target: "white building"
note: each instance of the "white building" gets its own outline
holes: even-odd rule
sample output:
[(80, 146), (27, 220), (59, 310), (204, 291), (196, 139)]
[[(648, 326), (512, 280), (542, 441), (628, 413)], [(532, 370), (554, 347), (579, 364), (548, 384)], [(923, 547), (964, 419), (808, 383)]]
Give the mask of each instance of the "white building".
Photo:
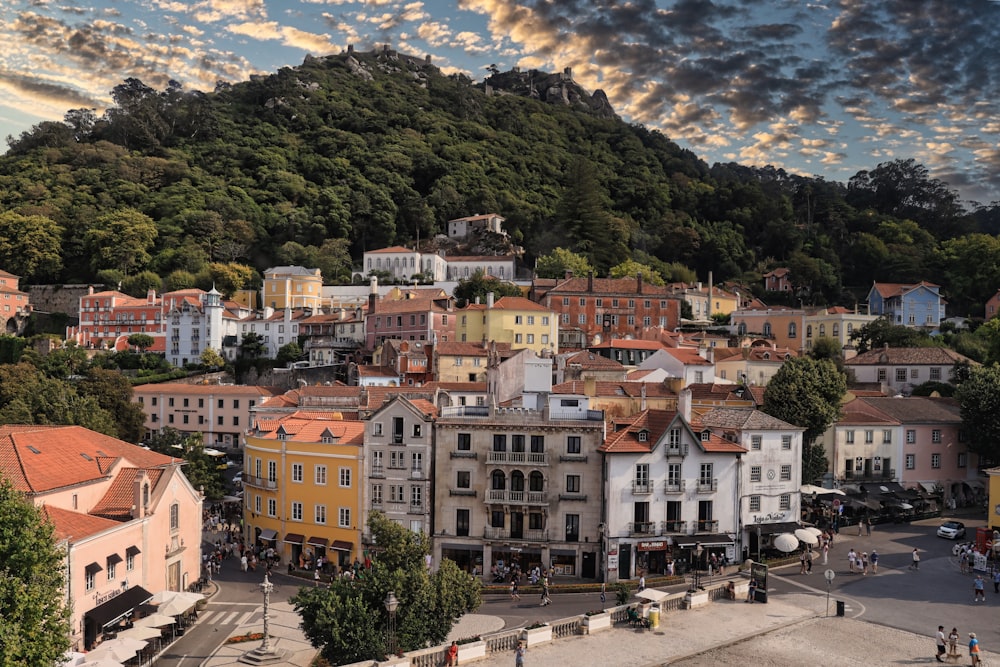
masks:
[(232, 360), (235, 356), (235, 351), (231, 344), (237, 332), (237, 319), (224, 308), (221, 294), (213, 288), (209, 293), (197, 289), (179, 290), (162, 296), (167, 332), (165, 351), (167, 361), (176, 366), (181, 367), (188, 363), (200, 363), (200, 355), (205, 349), (210, 348)]
[(601, 449), (604, 459), (604, 482), (606, 498), (604, 539), (605, 567), (608, 582), (667, 572), (670, 563), (677, 574), (696, 568), (705, 571), (712, 553), (733, 561), (738, 530), (736, 495), (740, 456), (747, 452), (744, 448), (705, 429), (695, 431), (681, 413), (662, 410), (646, 410), (636, 415), (614, 421)]
[(435, 282), (446, 280), (447, 266), (445, 258), (437, 253), (424, 253), (401, 246), (394, 246), (363, 253), (363, 268), (365, 277), (373, 272), (388, 272), (395, 280), (409, 280), (418, 274)]
[(310, 309), (283, 309), (276, 311), (268, 306), (262, 313), (239, 321), (239, 335), (235, 343), (238, 347), (246, 335), (253, 332), (258, 335), (264, 346), (264, 351), (261, 356), (268, 358), (275, 358), (280, 348), (289, 343), (298, 342), (299, 327), (300, 322), (311, 317), (313, 313)]
[(507, 236), (506, 232), (503, 227), (504, 218), (496, 214), (483, 214), (448, 220), (447, 225), (447, 233), (449, 238), (456, 239), (463, 239), (474, 233), (482, 233), (487, 232)]
[[(792, 531), (799, 526), (801, 503), (802, 429), (791, 425), (755, 409), (718, 407), (705, 412), (700, 419), (700, 426), (711, 431), (715, 435), (742, 446), (747, 451), (741, 458), (741, 469), (732, 499), (738, 508), (737, 556), (742, 560), (751, 557), (758, 560), (760, 550), (768, 547), (774, 535)], [(680, 404), (691, 401), (687, 391), (681, 393)]]

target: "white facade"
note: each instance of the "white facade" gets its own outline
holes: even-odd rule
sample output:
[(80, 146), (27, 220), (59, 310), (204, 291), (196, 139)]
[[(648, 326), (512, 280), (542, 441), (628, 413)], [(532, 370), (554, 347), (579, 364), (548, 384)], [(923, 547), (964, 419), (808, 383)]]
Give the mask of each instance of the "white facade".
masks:
[(200, 363), (200, 355), (205, 349), (210, 348), (232, 360), (234, 353), (233, 349), (224, 350), (224, 341), (227, 336), (236, 336), (237, 323), (233, 318), (225, 317), (221, 294), (213, 288), (210, 292), (195, 292), (167, 293), (163, 298), (166, 314), (167, 338), (165, 352), (167, 361), (176, 366), (181, 367), (188, 363)]
[(397, 280), (408, 280), (419, 273), (428, 276), (434, 281), (442, 281), (446, 279), (447, 271), (447, 263), (443, 257), (435, 253), (423, 253), (400, 246), (388, 248), (363, 253), (364, 274), (367, 275), (374, 271), (384, 271), (390, 274)]
[(264, 345), (263, 357), (275, 359), (280, 348), (289, 343), (298, 342), (299, 324), (299, 319), (311, 316), (309, 311), (298, 311), (290, 309), (284, 309), (276, 312), (270, 308), (265, 308), (263, 315), (242, 320), (238, 324), (239, 328), (237, 346), (241, 343), (244, 337), (249, 333), (256, 333)]
[(446, 274), (448, 280), (458, 280), (467, 279), (473, 276), (480, 271), (485, 275), (492, 276), (504, 281), (512, 281), (515, 276), (515, 260), (513, 256), (456, 256), (445, 258), (447, 263)]

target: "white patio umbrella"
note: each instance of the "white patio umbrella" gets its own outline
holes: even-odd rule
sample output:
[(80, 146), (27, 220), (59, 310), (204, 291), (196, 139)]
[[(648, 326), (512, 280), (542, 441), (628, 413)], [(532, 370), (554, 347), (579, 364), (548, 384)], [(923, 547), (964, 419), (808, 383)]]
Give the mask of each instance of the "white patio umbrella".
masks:
[(810, 546), (818, 544), (818, 536), (802, 528), (794, 530), (794, 537), (798, 540)]
[[(122, 662), (114, 660), (110, 658), (96, 658), (79, 663), (74, 667), (123, 667)], [(87, 654), (88, 658), (91, 654)]]
[(809, 532), (818, 537), (822, 535), (823, 531), (813, 526), (809, 526), (802, 529)]
[(83, 662), (86, 658), (86, 654), (73, 651), (68, 651), (61, 657), (62, 661), (59, 665), (59, 667), (75, 667)]
[[(116, 639), (103, 642), (95, 649), (87, 654), (88, 660), (95, 660), (108, 659), (123, 663), (135, 657), (139, 650), (146, 646), (147, 642), (135, 640), (124, 639), (120, 640)], [(134, 647), (137, 643), (138, 647)]]
[(651, 588), (647, 588), (642, 591), (636, 593), (636, 596), (642, 598), (655, 602), (665, 599), (669, 594), (663, 591)]
[(162, 631), (158, 628), (146, 626), (141, 626), (135, 625), (134, 627), (118, 632), (117, 636), (141, 641), (145, 641), (151, 639), (160, 638)]
[(159, 628), (175, 624), (176, 623), (176, 619), (170, 616), (159, 613), (154, 613), (134, 621), (134, 626)]
[(775, 537), (773, 543), (776, 549), (786, 553), (794, 551), (798, 546), (799, 541), (797, 537), (790, 533), (784, 533)]
[(844, 491), (837, 489), (829, 489), (809, 484), (800, 486), (800, 492), (809, 495), (815, 494), (820, 495), (828, 494), (845, 495)]
[(186, 612), (196, 605), (196, 603), (205, 599), (203, 595), (195, 593), (180, 592), (170, 599), (158, 606), (157, 613), (163, 614), (169, 616), (175, 616)]

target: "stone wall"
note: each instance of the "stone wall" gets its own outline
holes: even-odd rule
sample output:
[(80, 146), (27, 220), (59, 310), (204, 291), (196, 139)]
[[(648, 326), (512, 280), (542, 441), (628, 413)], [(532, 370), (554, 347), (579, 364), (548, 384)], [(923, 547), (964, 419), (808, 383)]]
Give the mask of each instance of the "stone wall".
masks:
[[(77, 321), (79, 317), (79, 302), (81, 297), (87, 294), (91, 284), (68, 284), (66, 285), (39, 285), (27, 286), (23, 288), (30, 296), (30, 302), (35, 311), (46, 313), (65, 313)], [(100, 291), (105, 288), (100, 285), (94, 285), (94, 292)]]

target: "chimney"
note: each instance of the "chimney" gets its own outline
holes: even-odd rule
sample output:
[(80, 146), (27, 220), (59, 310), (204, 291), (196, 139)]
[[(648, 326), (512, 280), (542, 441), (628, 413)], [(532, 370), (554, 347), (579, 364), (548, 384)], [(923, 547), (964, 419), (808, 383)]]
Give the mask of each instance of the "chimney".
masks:
[(156, 299), (156, 293), (155, 289), (149, 289), (147, 293), (147, 305), (155, 305)]
[(646, 384), (647, 383), (643, 382), (640, 389), (641, 393), (640, 400), (640, 411), (644, 411), (647, 409), (646, 390)]
[(591, 294), (594, 290), (594, 275), (592, 270), (588, 274), (588, 284), (587, 291)]
[(87, 294), (89, 295), (93, 295), (94, 293), (94, 289), (93, 285), (89, 285)]
[(637, 273), (637, 293), (642, 295), (643, 287), (643, 275), (641, 271)]
[(678, 411), (687, 423), (690, 424), (691, 418), (691, 404), (692, 394), (689, 388), (686, 387), (678, 393)]
[(378, 292), (378, 277), (373, 275), (370, 279), (370, 289), (368, 299), (368, 311), (370, 315), (376, 312), (376, 308)]
[(145, 517), (147, 509), (150, 482), (146, 470), (140, 469), (136, 471), (133, 486), (133, 499), (131, 513), (133, 519), (140, 519)]
[(564, 278), (567, 280), (572, 278), (573, 274), (572, 270), (568, 269), (564, 269)]
[(491, 310), (494, 306), (495, 294), (491, 291), (486, 294), (486, 308)]

